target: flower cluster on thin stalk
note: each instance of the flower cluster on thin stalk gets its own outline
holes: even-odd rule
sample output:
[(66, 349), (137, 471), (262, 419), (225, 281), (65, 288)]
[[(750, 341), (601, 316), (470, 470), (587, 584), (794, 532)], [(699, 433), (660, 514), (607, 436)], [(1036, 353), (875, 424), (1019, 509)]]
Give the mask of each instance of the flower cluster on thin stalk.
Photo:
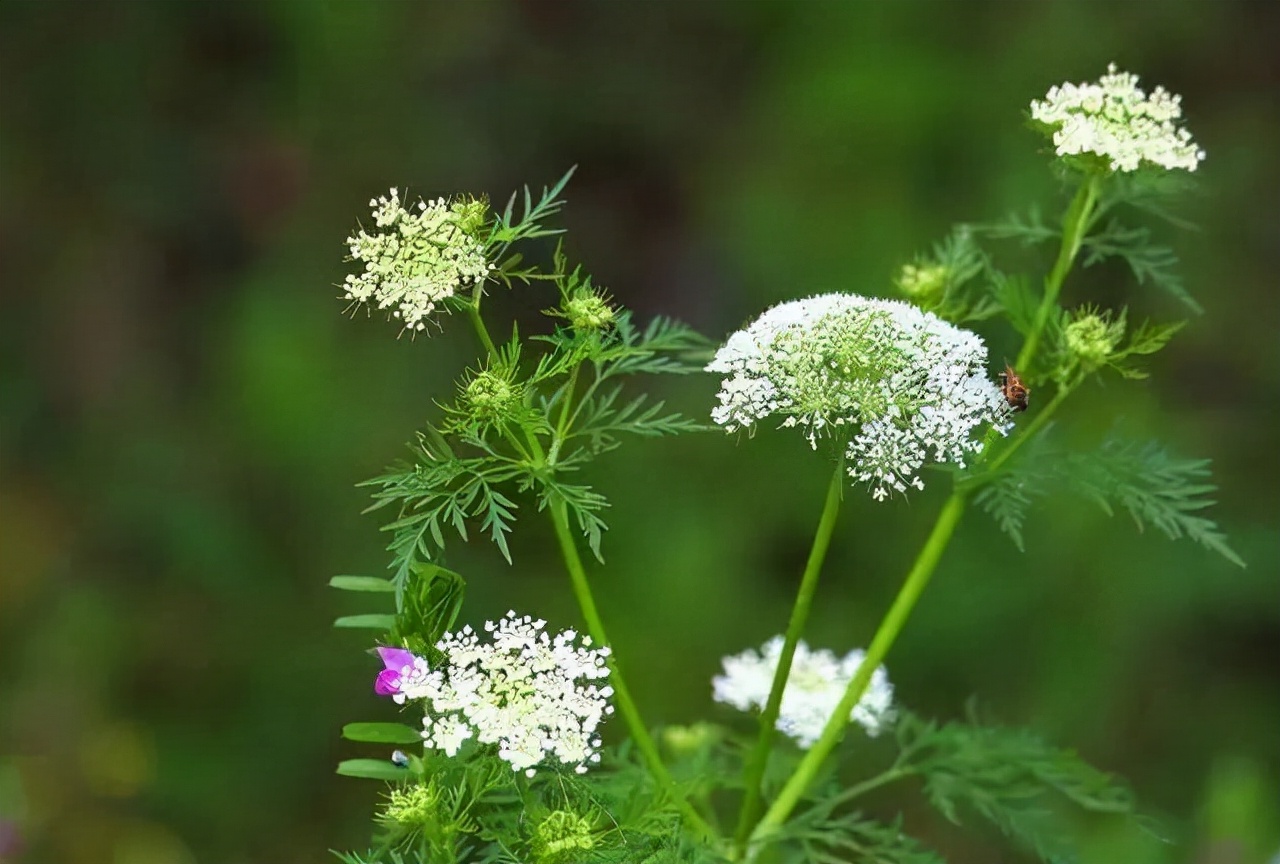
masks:
[(1057, 156), (1091, 154), (1102, 159), (1110, 171), (1133, 172), (1146, 162), (1166, 169), (1195, 170), (1205, 154), (1194, 142), (1189, 131), (1177, 125), (1182, 116), (1181, 99), (1158, 86), (1149, 94), (1137, 86), (1138, 76), (1118, 70), (1115, 64), (1110, 64), (1106, 73), (1095, 83), (1076, 84), (1066, 83), (1051, 88), (1043, 100), (1033, 100), (1030, 106), (1031, 118), (1051, 133)]
[(830, 294), (779, 304), (727, 340), (706, 369), (725, 374), (711, 418), (730, 431), (749, 427), (770, 416), (780, 417), (782, 427), (801, 427), (814, 447), (821, 436), (845, 439), (849, 476), (869, 485), (876, 500), (924, 486), (918, 472), (928, 461), (964, 466), (966, 458), (983, 447), (974, 432), (988, 426), (1006, 430), (1010, 409), (995, 384), (986, 378), (987, 348), (978, 336), (906, 303), (847, 294)]
[(362, 272), (345, 276), (344, 295), (353, 308), (365, 305), (388, 311), (390, 316), (401, 321), (404, 329), (414, 332), (424, 330), (432, 314), (454, 295), (483, 281), (493, 269), (479, 237), (488, 207), (483, 201), (439, 198), (429, 202), (419, 199), (415, 208), (407, 208), (394, 187), (388, 195), (370, 199), (374, 232), (361, 228), (346, 239), (352, 260), (363, 264)]
[(456, 633), (446, 633), (435, 646), (445, 660), (433, 666), (428, 660), (403, 649), (384, 647), (377, 649), (385, 667), (375, 681), (375, 691), (400, 703), (423, 700), (426, 710), (422, 735), (425, 746), (454, 757), (468, 739), (497, 746), (498, 757), (531, 778), (540, 763), (550, 760), (573, 766), (580, 774), (599, 759), (598, 727), (613, 710), (608, 701), (614, 690), (602, 681), (608, 677), (608, 647), (592, 647), (590, 638), (567, 629), (553, 637), (545, 632), (546, 622), (510, 612), (502, 620), (483, 625), (492, 640), (483, 642), (469, 625)]
[[(865, 652), (857, 648), (840, 658), (828, 649), (812, 650), (801, 640), (797, 645), (783, 694), (776, 728), (796, 741), (801, 748), (809, 748), (817, 741), (865, 657)], [(743, 711), (762, 710), (767, 702), (784, 643), (783, 637), (777, 636), (768, 641), (759, 651), (752, 649), (722, 659), (724, 673), (712, 679), (714, 700)], [(891, 724), (894, 717), (893, 689), (884, 666), (879, 666), (873, 673), (866, 692), (851, 711), (849, 719), (874, 737)]]

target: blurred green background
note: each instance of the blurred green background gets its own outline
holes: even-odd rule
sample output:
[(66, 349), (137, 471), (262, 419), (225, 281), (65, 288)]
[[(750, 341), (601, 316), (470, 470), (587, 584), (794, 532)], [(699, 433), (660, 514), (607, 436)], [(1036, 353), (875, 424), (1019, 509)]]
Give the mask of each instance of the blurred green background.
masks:
[[(1280, 613), (1276, 435), (1280, 155), (1280, 4), (1256, 2), (969, 3), (673, 2), (4, 2), (0, 8), (0, 860), (78, 863), (315, 862), (366, 841), (376, 787), (333, 775), (334, 761), (361, 751), (337, 737), (342, 722), (379, 717), (361, 634), (328, 629), (352, 601), (324, 587), (331, 573), (378, 573), (388, 559), (359, 482), (392, 461), (475, 350), (464, 327), (410, 342), (381, 320), (342, 317), (343, 240), (371, 197), (394, 185), (425, 195), (465, 190), (501, 199), (520, 183), (549, 183), (576, 162), (566, 215), (572, 254), (640, 317), (672, 313), (718, 339), (773, 302), (836, 289), (886, 295), (894, 269), (961, 220), (986, 220), (1037, 199), (1050, 211), (1061, 204), (1041, 141), (1021, 125), (1027, 103), (1057, 81), (1096, 79), (1109, 60), (1183, 95), (1190, 128), (1209, 155), (1180, 211), (1203, 229), (1175, 237), (1188, 286), (1206, 308), (1142, 381), (1089, 386), (1062, 420), (1087, 443), (1115, 425), (1215, 461), (1222, 521), (1248, 570), (1070, 500), (1052, 500), (1030, 520), (1025, 555), (973, 511), (888, 664), (900, 698), (922, 712), (954, 717), (973, 693), (992, 717), (1031, 727), (1129, 779), (1172, 840), (1162, 845), (1105, 824), (1087, 829), (1089, 862), (1265, 862), (1280, 848)], [(828, 477), (800, 436), (764, 430), (750, 441), (711, 435), (631, 443), (596, 466), (595, 482), (614, 501), (599, 600), (652, 723), (726, 719), (708, 700), (719, 658), (781, 631)], [(946, 492), (940, 484), (886, 505), (849, 495), (812, 624), (810, 641), (843, 651), (866, 642)], [(455, 547), (449, 562), (471, 579), (470, 621), (517, 607), (568, 627), (577, 617), (545, 523), (526, 508), (508, 568), (490, 546)], [(985, 832), (965, 836), (920, 810), (908, 791), (885, 805), (908, 807), (908, 825), (957, 863), (1022, 860)], [(1066, 299), (1132, 305), (1139, 318), (1181, 315), (1174, 302), (1101, 267), (1070, 279)], [(701, 375), (655, 385), (683, 411), (706, 412), (717, 382)], [(499, 298), (497, 315), (528, 315), (549, 297)], [(986, 327), (994, 358), (1016, 353), (1009, 331)]]

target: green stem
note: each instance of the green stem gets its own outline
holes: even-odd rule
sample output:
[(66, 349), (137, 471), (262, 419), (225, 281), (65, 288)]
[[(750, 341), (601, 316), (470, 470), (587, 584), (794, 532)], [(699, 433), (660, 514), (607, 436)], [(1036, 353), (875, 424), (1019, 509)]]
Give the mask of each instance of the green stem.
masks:
[(878, 775), (841, 791), (833, 800), (840, 802), (850, 801), (878, 788), (901, 779), (912, 776), (918, 772), (914, 769), (908, 768), (894, 767)]
[(1014, 455), (1020, 447), (1040, 432), (1047, 424), (1054, 414), (1075, 387), (1068, 385), (1064, 385), (1058, 389), (1049, 403), (1037, 411), (1035, 418), (1002, 450), (986, 465), (982, 473), (967, 479), (964, 485), (967, 490), (972, 490), (994, 475), (1006, 461)]
[[(689, 803), (662, 761), (655, 742), (646, 728), (621, 671), (616, 651), (610, 653), (609, 662), (611, 673), (609, 682), (613, 689), (617, 705), (636, 745), (656, 780), (666, 788), (692, 828), (708, 837), (714, 837), (715, 833), (699, 813)], [(577, 550), (569, 524), (566, 504), (562, 501), (553, 501), (549, 508), (558, 541), (588, 631), (596, 644), (612, 647), (599, 614), (581, 558)]]
[(479, 313), (479, 305), (478, 300), (467, 307), (467, 313), (489, 358), (493, 360), (497, 358), (498, 352)]
[(817, 742), (809, 750), (751, 835), (752, 844), (762, 842), (786, 820), (841, 738), (852, 711), (864, 694), (873, 673), (881, 664), (906, 622), (914, 606), (930, 579), (964, 511), (966, 494), (957, 490), (949, 497), (894, 602), (878, 628), (863, 660)]
[(845, 472), (843, 456), (837, 462), (827, 492), (825, 502), (791, 614), (768, 699), (761, 715), (759, 736), (747, 762), (744, 775), (746, 794), (740, 810), (735, 840), (739, 852), (744, 851), (752, 828), (759, 814), (762, 794), (761, 783), (775, 736), (775, 727), (795, 651), (809, 614), (840, 507)]
[[(784, 823), (839, 741), (852, 711), (864, 694), (873, 674), (887, 655), (937, 566), (963, 514), (968, 496), (978, 484), (966, 484), (955, 489), (943, 507), (928, 538), (873, 638), (863, 662), (855, 674), (818, 741), (807, 753), (750, 836), (750, 845), (757, 847)], [(1025, 368), (1034, 359), (1042, 336), (1055, 309), (1061, 289), (1088, 232), (1098, 201), (1101, 179), (1098, 175), (1090, 175), (1081, 185), (1064, 216), (1062, 240), (1055, 264), (1045, 279), (1044, 294), (1031, 328), (1016, 361), (1017, 368)], [(1073, 388), (1065, 385), (1012, 444), (993, 459), (984, 477), (989, 477), (1027, 440), (1040, 431)], [(990, 436), (983, 450), (983, 458), (990, 452)]]
[(1043, 296), (1031, 329), (1015, 363), (1017, 369), (1026, 369), (1035, 357), (1042, 334), (1056, 305), (1060, 291), (1079, 251), (1089, 227), (1098, 199), (1101, 181), (1100, 175), (1090, 174), (1080, 187), (1063, 218), (1063, 232), (1058, 256), (1052, 269), (1045, 279)]

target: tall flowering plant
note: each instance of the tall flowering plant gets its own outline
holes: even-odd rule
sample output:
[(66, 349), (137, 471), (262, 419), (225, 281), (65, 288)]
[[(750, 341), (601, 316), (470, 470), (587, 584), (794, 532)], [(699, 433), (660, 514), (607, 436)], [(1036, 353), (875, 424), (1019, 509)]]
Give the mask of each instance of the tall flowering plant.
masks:
[[(1066, 451), (1049, 427), (1076, 391), (1105, 376), (1145, 377), (1140, 358), (1165, 348), (1184, 322), (1131, 324), (1129, 310), (1063, 306), (1064, 288), (1075, 268), (1115, 256), (1198, 312), (1173, 271), (1174, 256), (1126, 219), (1158, 212), (1166, 173), (1194, 171), (1203, 156), (1181, 124), (1179, 99), (1112, 68), (1096, 83), (1055, 87), (1029, 108), (1032, 121), (1052, 142), (1055, 164), (1075, 190), (1058, 225), (1024, 217), (958, 228), (929, 255), (901, 267), (891, 300), (850, 292), (783, 300), (717, 346), (663, 318), (642, 326), (557, 247), (549, 269), (527, 263), (520, 248), (553, 235), (568, 176), (535, 197), (527, 190), (498, 211), (476, 198), (412, 202), (395, 191), (371, 201), (372, 219), (347, 240), (357, 270), (342, 286), (351, 310), (380, 310), (411, 335), (449, 325), (459, 315), (475, 333), (481, 356), (412, 444), (412, 459), (371, 480), (376, 507), (389, 513), (391, 577), (335, 576), (336, 589), (385, 594), (386, 613), (346, 616), (337, 625), (372, 630), (370, 689), (399, 706), (404, 722), (348, 723), (345, 737), (376, 746), (369, 757), (341, 762), (338, 773), (385, 781), (372, 847), (338, 856), (348, 864), (424, 862), (940, 862), (941, 855), (911, 837), (910, 825), (871, 816), (867, 803), (881, 787), (915, 778), (928, 802), (957, 824), (986, 820), (1042, 861), (1071, 861), (1078, 811), (1116, 818), (1135, 815), (1132, 795), (1120, 781), (1022, 730), (995, 727), (972, 717), (936, 723), (911, 711), (912, 693), (895, 691), (884, 664), (968, 509), (984, 510), (1020, 548), (1022, 527), (1037, 497), (1058, 486), (1242, 564), (1203, 509), (1209, 503), (1206, 462), (1174, 459), (1159, 445), (1113, 437), (1091, 451)], [(628, 438), (769, 427), (797, 428), (832, 473), (794, 604), (781, 634), (724, 659), (709, 698), (755, 721), (717, 709), (717, 721), (650, 731), (627, 682), (595, 600), (583, 547), (600, 563), (605, 497), (586, 481), (596, 459)], [(806, 644), (804, 632), (843, 497), (864, 492), (881, 501), (923, 489), (926, 475), (951, 490), (869, 645), (840, 653)], [(523, 507), (541, 513), (556, 538), (582, 622), (562, 627), (514, 611), (477, 629), (464, 622), (465, 577), (444, 567), (447, 546), (483, 534), (511, 561), (508, 538)], [(634, 388), (643, 375), (717, 374), (721, 383), (706, 420), (672, 413)], [(497, 339), (483, 301), (496, 288), (539, 291), (549, 299), (545, 328), (534, 336)], [(984, 244), (1007, 238), (1057, 246), (1052, 265), (1038, 281), (1002, 269)], [(1014, 363), (994, 366), (977, 327), (1011, 327), (1023, 340)]]

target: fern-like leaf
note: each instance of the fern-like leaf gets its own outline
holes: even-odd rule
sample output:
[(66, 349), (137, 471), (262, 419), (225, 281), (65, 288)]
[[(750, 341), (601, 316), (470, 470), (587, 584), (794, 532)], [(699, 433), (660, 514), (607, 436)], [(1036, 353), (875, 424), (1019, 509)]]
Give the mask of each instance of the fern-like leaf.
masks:
[(1210, 482), (1210, 460), (1175, 459), (1155, 441), (1145, 443), (1111, 439), (1096, 452), (1069, 456), (1065, 466), (1066, 477), (1073, 487), (1096, 503), (1110, 516), (1116, 505), (1128, 510), (1139, 530), (1150, 524), (1171, 539), (1186, 537), (1242, 568), (1246, 564), (1229, 545), (1214, 521), (1198, 513), (1215, 503), (1209, 496), (1218, 488)]

